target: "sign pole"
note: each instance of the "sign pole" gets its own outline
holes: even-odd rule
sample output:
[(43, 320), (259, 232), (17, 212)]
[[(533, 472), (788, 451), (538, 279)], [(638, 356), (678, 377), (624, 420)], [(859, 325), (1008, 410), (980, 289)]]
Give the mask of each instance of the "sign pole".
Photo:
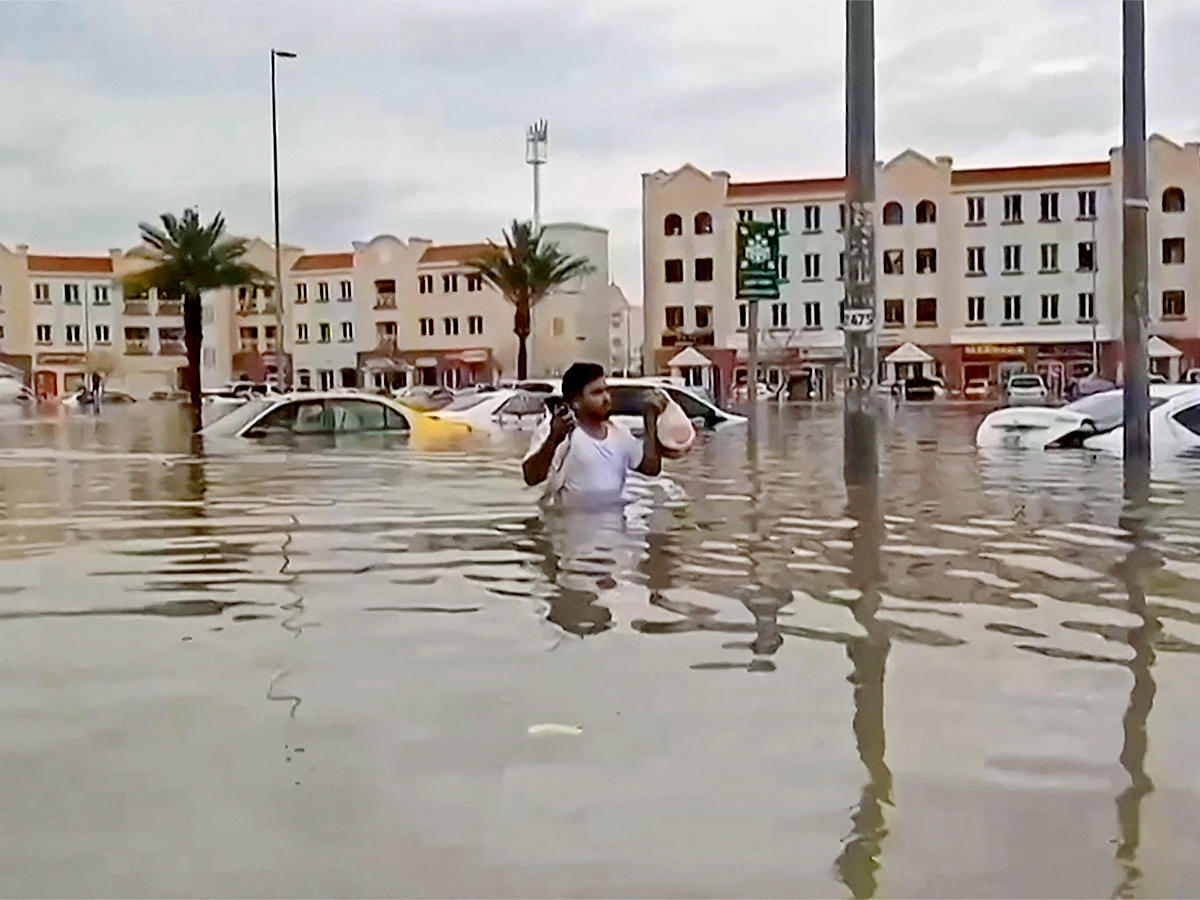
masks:
[(737, 228), (737, 298), (747, 302), (747, 401), (757, 406), (757, 378), (759, 354), (758, 301), (762, 299), (778, 299), (780, 295), (778, 283), (779, 227), (772, 222), (739, 221)]

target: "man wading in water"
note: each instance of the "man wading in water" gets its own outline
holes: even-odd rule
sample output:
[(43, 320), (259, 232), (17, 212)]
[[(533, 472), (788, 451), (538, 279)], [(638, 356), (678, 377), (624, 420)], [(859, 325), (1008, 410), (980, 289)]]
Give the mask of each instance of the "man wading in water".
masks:
[(575, 363), (564, 374), (562, 385), (564, 402), (539, 426), (522, 466), (526, 484), (536, 485), (548, 480), (547, 500), (570, 506), (608, 505), (620, 502), (629, 469), (653, 477), (661, 472), (661, 459), (657, 436), (657, 418), (667, 407), (668, 399), (664, 392), (656, 390), (651, 393), (644, 412), (644, 434), (641, 441), (620, 424), (610, 420), (612, 405), (602, 366), (591, 363)]

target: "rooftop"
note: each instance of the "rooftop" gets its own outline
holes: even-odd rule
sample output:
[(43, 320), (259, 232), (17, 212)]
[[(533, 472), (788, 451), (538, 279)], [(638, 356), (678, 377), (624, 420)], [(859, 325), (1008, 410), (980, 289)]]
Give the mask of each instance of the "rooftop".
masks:
[(27, 259), (29, 272), (82, 274), (86, 273), (113, 273), (112, 259), (108, 257), (41, 255), (29, 255)]

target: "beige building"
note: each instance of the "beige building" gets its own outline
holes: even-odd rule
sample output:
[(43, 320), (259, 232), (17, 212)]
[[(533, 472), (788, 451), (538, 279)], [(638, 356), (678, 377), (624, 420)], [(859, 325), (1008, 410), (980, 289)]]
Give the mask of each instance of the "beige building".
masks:
[[(882, 382), (888, 383), (919, 373), (941, 377), (954, 390), (973, 378), (999, 383), (1010, 371), (1040, 371), (1055, 391), (1091, 369), (1094, 354), (1105, 377), (1118, 377), (1121, 297), (1120, 152), (1103, 161), (981, 169), (954, 169), (951, 157), (928, 158), (910, 149), (877, 168), (876, 240), (877, 304)], [(753, 183), (733, 183), (727, 173), (684, 168), (643, 175), (644, 356), (648, 371), (664, 372), (682, 347), (694, 347), (714, 364), (701, 374), (719, 395), (745, 367), (747, 308), (734, 299), (734, 225), (739, 219), (772, 220), (780, 226), (780, 300), (759, 303), (760, 348), (765, 380), (796, 384), (801, 395), (829, 396), (840, 384), (842, 351), (843, 181), (839, 178)], [(1155, 134), (1148, 143), (1151, 194), (1149, 332), (1153, 369), (1175, 379), (1200, 359), (1200, 143), (1179, 145)]]

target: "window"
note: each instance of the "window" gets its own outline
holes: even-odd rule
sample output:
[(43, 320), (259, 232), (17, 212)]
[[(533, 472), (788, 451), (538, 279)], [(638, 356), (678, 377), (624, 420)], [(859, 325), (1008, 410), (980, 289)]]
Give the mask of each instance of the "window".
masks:
[(109, 287), (106, 285), (93, 285), (93, 305), (109, 305)]
[(318, 343), (329, 343), (331, 340), (331, 327), (329, 323), (325, 322), (321, 322), (318, 326)]
[(350, 342), (354, 340), (354, 334), (353, 323), (348, 321), (342, 321), (340, 328), (340, 338), (342, 342)]
[(1083, 219), (1093, 219), (1096, 215), (1096, 190), (1080, 190), (1078, 193), (1078, 218)]
[(1059, 321), (1059, 294), (1041, 294), (1041, 321), (1044, 323), (1055, 323)]
[(110, 326), (106, 324), (99, 324), (94, 327), (95, 342), (98, 344), (107, 344), (111, 343), (111, 335)]
[(1094, 271), (1096, 267), (1095, 248), (1094, 242), (1087, 241), (1078, 243), (1078, 270), (1087, 272)]
[(444, 325), (444, 334), (448, 336), (457, 336), (459, 333), (459, 321), (457, 317), (444, 317), (443, 323)]
[(898, 275), (902, 275), (904, 271), (903, 260), (903, 250), (885, 250), (883, 257), (883, 268), (884, 274)]
[(844, 231), (846, 226), (847, 208), (845, 203), (839, 203), (839, 231)]
[(1041, 254), (1041, 272), (1054, 272), (1058, 271), (1058, 244), (1054, 243), (1043, 243), (1040, 248)]
[(775, 302), (771, 304), (771, 322), (773, 328), (786, 328), (788, 325), (788, 306), (786, 302)]
[(922, 224), (936, 222), (936, 206), (931, 200), (922, 200), (917, 204), (916, 211), (916, 222)]
[(932, 325), (937, 323), (937, 302), (936, 298), (930, 297), (917, 298), (916, 305), (916, 323), (919, 325)]
[(424, 275), (420, 275), (418, 279), (419, 294), (432, 294), (434, 290), (433, 276), (428, 274)]
[(975, 275), (981, 275), (985, 274), (985, 247), (967, 247), (968, 265), (968, 274)]
[(483, 335), (483, 317), (478, 315), (473, 315), (467, 317), (468, 329), (468, 333), (472, 335)]
[(902, 298), (884, 299), (884, 324), (888, 326), (903, 326), (905, 319), (905, 302)]
[(695, 316), (696, 328), (700, 330), (707, 330), (712, 328), (712, 307), (707, 305), (700, 305), (695, 307)]
[(1080, 292), (1078, 295), (1078, 302), (1077, 309), (1079, 322), (1090, 322), (1095, 319), (1094, 296), (1093, 292)]
[(299, 386), (302, 390), (311, 390), (311, 374), (309, 369), (298, 369), (297, 375)]
[(1006, 295), (1004, 298), (1004, 320), (1006, 324), (1021, 322), (1021, 295)]
[(846, 259), (846, 255), (844, 251), (839, 252), (839, 279), (845, 279)]
[(49, 344), (52, 340), (52, 329), (50, 325), (44, 325), (40, 324), (36, 326), (36, 339), (38, 344)]
[(1185, 292), (1182, 290), (1166, 290), (1162, 292), (1162, 318), (1181, 318), (1185, 317)]
[(329, 300), (329, 286), (328, 282), (318, 282), (317, 287), (318, 289), (316, 302), (321, 303), (327, 303)]
[(434, 323), (434, 319), (430, 317), (422, 317), (419, 319), (421, 336), (432, 336), (435, 334)]
[(393, 343), (396, 341), (398, 332), (397, 323), (392, 321), (376, 322), (376, 338), (378, 343)]
[(74, 305), (80, 303), (79, 284), (63, 284), (64, 303)]
[(805, 254), (804, 259), (805, 279), (810, 280), (815, 280), (820, 278), (820, 254)]
[(50, 293), (49, 284), (45, 283), (34, 283), (34, 303), (50, 303)]
[(202, 350), (202, 366), (208, 369), (212, 369), (216, 367), (216, 349), (213, 347), (204, 347)]
[(694, 231), (696, 235), (711, 234), (713, 229), (713, 224), (712, 217), (709, 213), (702, 211), (694, 216)]
[(916, 251), (916, 266), (917, 274), (928, 274), (936, 272), (936, 248), (921, 248)]
[(1162, 248), (1163, 264), (1183, 264), (1185, 260), (1185, 246), (1183, 238), (1165, 238), (1162, 243)]
[(1006, 245), (1003, 250), (1004, 264), (1004, 274), (1016, 274), (1021, 272), (1021, 245)]
[(789, 277), (789, 265), (787, 255), (783, 255), (781, 254), (778, 261), (778, 276), (781, 281), (786, 281)]
[(1165, 213), (1182, 213), (1185, 209), (1185, 198), (1184, 193), (1180, 187), (1169, 187), (1163, 191), (1162, 200), (1162, 211)]
[(677, 236), (682, 235), (683, 231), (682, 218), (677, 214), (672, 213), (666, 216), (664, 220), (664, 234), (667, 236)]
[(309, 328), (307, 323), (298, 323), (296, 327), (297, 329), (297, 343), (307, 343), (309, 339)]
[[(786, 208), (778, 207), (771, 210), (772, 220), (781, 232), (787, 232), (787, 212)], [(806, 224), (807, 222), (807, 207), (806, 209)]]
[[(276, 331), (276, 326), (272, 325), (268, 325), (264, 327), (264, 336), (269, 346), (274, 346)], [(165, 330), (164, 329), (160, 329), (160, 333)]]
[(739, 328), (744, 329), (748, 328), (748, 304), (744, 303), (740, 303), (738, 306), (739, 316)]
[(804, 207), (805, 227), (805, 231), (815, 232), (821, 230), (821, 210), (820, 206), (814, 205), (808, 205)]
[(669, 283), (679, 283), (683, 281), (683, 261), (680, 259), (669, 259), (665, 261), (665, 281)]
[(985, 320), (985, 297), (981, 296), (971, 296), (967, 298), (967, 320), (969, 324), (982, 324)]
[(340, 283), (340, 301), (348, 301), (352, 300), (352, 282), (349, 280), (342, 280)]
[(667, 306), (665, 309), (665, 320), (667, 329), (680, 329), (684, 327), (684, 311), (682, 306)]
[(695, 280), (699, 282), (708, 282), (713, 280), (713, 262), (712, 258), (699, 258), (695, 260)]
[(1182, 426), (1194, 434), (1200, 436), (1200, 404), (1194, 404), (1185, 408), (1174, 414), (1172, 418)]
[(468, 274), (466, 277), (466, 287), (468, 292), (477, 292), (483, 290), (483, 282), (482, 275), (476, 274)]
[(69, 324), (65, 326), (66, 343), (71, 344), (77, 344), (81, 343), (81, 326), (77, 324)]
[(447, 293), (457, 292), (458, 288), (458, 275), (455, 273), (448, 273), (443, 275), (443, 291)]
[[(296, 294), (295, 303), (300, 304), (307, 303), (307, 284), (303, 283), (296, 283)], [(245, 288), (239, 288), (239, 299), (244, 299)]]
[(1047, 221), (1058, 221), (1059, 217), (1058, 206), (1058, 198), (1059, 196), (1057, 192), (1045, 192), (1040, 195), (1040, 220), (1044, 222)]
[(806, 329), (817, 329), (821, 328), (821, 304), (817, 301), (806, 301), (804, 305), (804, 324)]
[(0, 326), (0, 340), (3, 340), (5, 335), (4, 328), (4, 327), (1, 323)]
[(967, 197), (967, 221), (971, 224), (982, 224), (985, 220), (985, 198), (981, 196)]
[(1018, 194), (1010, 194), (1004, 196), (1004, 218), (1003, 220), (1005, 224), (1014, 224), (1023, 222), (1022, 195)]
[(899, 225), (903, 224), (903, 211), (901, 206), (898, 202), (892, 201), (884, 205), (883, 214), (883, 225)]
[(746, 222), (753, 221), (753, 209), (740, 209), (738, 212), (739, 221)]

